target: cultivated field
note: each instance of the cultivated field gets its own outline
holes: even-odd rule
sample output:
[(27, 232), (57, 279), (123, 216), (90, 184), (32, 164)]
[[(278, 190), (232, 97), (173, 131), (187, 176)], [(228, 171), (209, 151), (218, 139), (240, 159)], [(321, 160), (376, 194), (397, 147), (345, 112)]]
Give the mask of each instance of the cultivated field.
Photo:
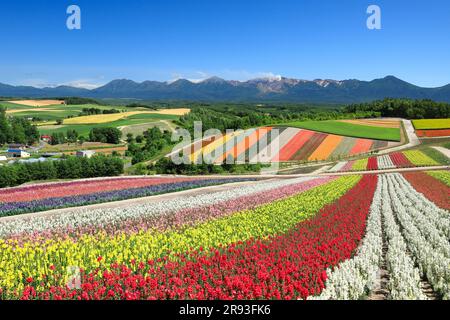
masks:
[(415, 128), (417, 136), (423, 138), (446, 137), (450, 136), (450, 119), (422, 119), (420, 120), (414, 120), (412, 121)]
[(425, 138), (447, 137), (450, 137), (450, 129), (435, 129), (431, 130), (416, 130), (416, 133), (418, 137)]
[(45, 106), (58, 105), (64, 104), (66, 103), (62, 100), (15, 100), (11, 101), (7, 101), (10, 103), (24, 106), (39, 107)]
[(150, 111), (132, 111), (120, 113), (112, 114), (104, 114), (98, 115), (82, 116), (68, 119), (64, 120), (64, 123), (69, 125), (92, 124), (101, 124), (108, 123), (120, 120), (129, 118), (133, 116), (142, 115), (159, 115), (179, 116), (189, 112), (189, 109), (166, 109), (168, 110)]
[[(113, 178), (30, 186), (0, 190), (0, 213), (7, 218), (0, 218), (0, 297), (6, 299), (290, 299), (445, 299), (450, 297), (450, 276), (447, 269), (450, 262), (449, 178), (448, 172), (404, 173), (310, 177), (253, 181), (236, 178)], [(132, 198), (192, 188), (207, 187), (191, 192), (144, 201), (114, 203), (27, 215), (28, 212)], [(74, 288), (68, 286), (67, 268), (79, 266), (81, 286)], [(218, 190), (208, 186), (233, 182)]]
[(395, 152), (390, 154), (348, 161), (340, 161), (328, 171), (333, 172), (362, 171), (371, 170), (380, 170), (400, 168), (407, 168), (420, 167), (435, 166), (450, 165), (450, 159), (446, 153), (433, 148), (424, 148), (420, 150), (409, 150), (401, 152)]
[(266, 127), (242, 131), (216, 138), (207, 138), (184, 149), (184, 153), (189, 155), (192, 162), (200, 156), (206, 157), (218, 164), (231, 157), (239, 161), (266, 162), (310, 161), (325, 160), (333, 160), (368, 153), (374, 150), (395, 146), (399, 143), (387, 141), (356, 138), (336, 135), (289, 127)]
[(414, 126), (416, 130), (433, 129), (450, 129), (450, 119), (422, 119), (420, 120), (412, 120)]
[(399, 120), (393, 120), (373, 119), (357, 119), (355, 120), (338, 120), (338, 122), (350, 123), (351, 124), (367, 126), (371, 126), (387, 128), (400, 128), (401, 125)]
[(400, 127), (398, 121), (393, 121), (385, 120), (383, 121), (366, 119), (364, 120), (359, 120), (339, 121), (335, 120), (329, 121), (310, 121), (286, 123), (286, 126), (308, 129), (314, 131), (345, 136), (378, 140), (397, 141), (401, 141)]

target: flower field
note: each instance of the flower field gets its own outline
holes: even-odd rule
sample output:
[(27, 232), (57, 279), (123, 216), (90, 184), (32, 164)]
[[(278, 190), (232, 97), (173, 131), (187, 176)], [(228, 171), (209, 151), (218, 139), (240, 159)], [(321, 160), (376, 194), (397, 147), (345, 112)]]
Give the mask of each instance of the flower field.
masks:
[(416, 130), (416, 133), (418, 137), (424, 138), (443, 137), (450, 137), (450, 129), (437, 129), (433, 130)]
[(8, 188), (0, 190), (0, 217), (47, 210), (122, 200), (136, 198), (213, 185), (235, 182), (252, 181), (252, 178), (223, 178), (219, 179), (191, 178), (118, 178), (112, 179), (81, 181), (51, 184), (47, 184), (24, 187)]
[[(131, 203), (124, 207), (101, 207), (93, 209), (73, 208), (57, 215), (18, 216), (0, 221), (0, 298), (9, 299), (359, 299), (371, 296), (378, 284), (379, 270), (384, 268), (390, 276), (387, 299), (428, 299), (420, 285), (426, 278), (439, 298), (449, 298), (450, 276), (448, 267), (450, 256), (450, 219), (448, 203), (449, 187), (447, 170), (399, 174), (307, 177), (291, 179), (262, 180), (192, 195), (187, 194), (159, 201)], [(139, 188), (160, 185), (159, 179), (137, 178), (133, 181), (123, 178), (47, 185), (55, 190), (67, 188), (73, 191), (93, 188), (97, 182), (117, 191), (116, 183)], [(7, 189), (10, 197), (14, 194), (24, 200), (45, 196), (37, 186)], [(390, 166), (389, 158), (370, 160), (374, 166)], [(68, 271), (78, 269), (80, 286), (71, 286), (74, 280)], [(181, 178), (173, 178), (172, 185), (186, 182)], [(6, 193), (3, 200), (9, 201)]]
[[(448, 240), (450, 236), (450, 225), (449, 212), (438, 208), (419, 193), (399, 174), (389, 174), (380, 176), (368, 219), (366, 234), (354, 258), (346, 261), (337, 268), (329, 268), (327, 274), (326, 289), (316, 298), (323, 299), (359, 299), (368, 296), (379, 284), (379, 271), (385, 262), (386, 270), (390, 277), (387, 287), (389, 299), (428, 299), (421, 288), (421, 281), (426, 278), (438, 296), (446, 299), (450, 299), (450, 245)], [(383, 246), (387, 249), (384, 253)]]
[(444, 153), (432, 148), (426, 148), (422, 150), (409, 150), (401, 152), (395, 152), (391, 154), (350, 161), (342, 161), (338, 163), (328, 171), (332, 172), (361, 171), (370, 170), (379, 170), (401, 168), (435, 166), (446, 165), (450, 164), (450, 160)]
[(334, 159), (342, 157), (367, 153), (371, 151), (396, 145), (396, 142), (349, 137), (289, 127), (265, 127), (261, 128), (245, 130), (217, 138), (203, 140), (183, 149), (184, 154), (187, 154), (193, 162), (200, 157), (211, 159), (213, 163), (221, 163), (230, 157), (241, 162), (264, 162), (315, 161)]
[(412, 120), (413, 126), (414, 124), (415, 129), (419, 130), (423, 130), (444, 129), (449, 129), (450, 127), (450, 119), (446, 118), (448, 119), (428, 119)]

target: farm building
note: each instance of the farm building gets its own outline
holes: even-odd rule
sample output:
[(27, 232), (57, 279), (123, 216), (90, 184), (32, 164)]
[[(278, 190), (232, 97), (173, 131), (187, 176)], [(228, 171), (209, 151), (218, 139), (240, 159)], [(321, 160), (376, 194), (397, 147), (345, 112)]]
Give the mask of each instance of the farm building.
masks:
[(77, 151), (76, 156), (79, 157), (91, 158), (95, 153), (95, 151), (89, 150), (84, 150), (80, 151)]
[(19, 149), (9, 149), (8, 152), (8, 157), (13, 158), (28, 158), (30, 157), (30, 153), (23, 151), (25, 150)]
[(8, 147), (9, 150), (24, 150), (26, 149), (26, 145), (20, 144), (9, 144)]
[(41, 138), (41, 140), (48, 143), (52, 141), (52, 137), (48, 135), (42, 135)]

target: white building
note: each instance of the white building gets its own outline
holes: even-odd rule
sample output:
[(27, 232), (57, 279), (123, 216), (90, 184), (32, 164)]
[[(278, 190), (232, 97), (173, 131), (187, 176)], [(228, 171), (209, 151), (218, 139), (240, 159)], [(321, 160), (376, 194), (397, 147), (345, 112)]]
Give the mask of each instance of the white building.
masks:
[(30, 153), (23, 151), (25, 150), (17, 149), (9, 149), (8, 152), (8, 157), (13, 158), (29, 158), (31, 156)]
[(95, 151), (89, 150), (84, 150), (80, 151), (77, 151), (76, 156), (79, 157), (91, 158), (95, 153)]

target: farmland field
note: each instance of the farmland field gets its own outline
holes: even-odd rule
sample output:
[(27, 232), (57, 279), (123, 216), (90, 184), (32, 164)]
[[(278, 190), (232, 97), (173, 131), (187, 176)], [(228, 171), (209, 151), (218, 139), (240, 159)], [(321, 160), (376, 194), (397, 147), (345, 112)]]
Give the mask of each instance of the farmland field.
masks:
[(450, 137), (450, 129), (435, 129), (431, 130), (416, 130), (416, 133), (418, 137), (425, 138), (446, 137)]
[(220, 163), (231, 157), (241, 162), (275, 162), (298, 161), (317, 161), (343, 158), (368, 153), (372, 151), (393, 146), (398, 143), (388, 141), (365, 139), (340, 136), (290, 127), (262, 127), (264, 128), (251, 129), (237, 132), (213, 139), (204, 139), (202, 147), (195, 147), (191, 146), (184, 148), (184, 152), (189, 155), (192, 161), (202, 156), (216, 163)]
[(443, 152), (433, 148), (426, 147), (420, 150), (409, 150), (401, 152), (395, 152), (390, 154), (379, 156), (375, 156), (354, 161), (342, 161), (338, 163), (330, 169), (330, 172), (360, 171), (371, 170), (419, 167), (435, 166), (450, 165), (450, 158)]
[[(1, 211), (10, 217), (0, 219), (0, 297), (6, 299), (269, 299), (362, 299), (374, 296), (381, 271), (390, 275), (384, 299), (429, 299), (430, 290), (423, 290), (422, 283), (427, 280), (433, 298), (449, 298), (450, 278), (448, 274), (450, 226), (448, 200), (449, 186), (442, 181), (448, 175), (444, 172), (429, 173), (418, 172), (401, 174), (329, 176), (266, 180), (228, 186), (217, 190), (181, 195), (148, 202), (131, 202), (118, 206), (67, 209), (59, 214), (25, 217), (22, 204), (19, 211)], [(46, 189), (53, 188), (53, 196), (70, 198), (90, 195), (100, 188), (123, 193), (124, 188), (148, 186), (152, 179), (135, 178), (119, 182), (115, 179), (71, 182), (4, 189), (0, 193), (0, 203), (11, 208), (17, 203), (38, 203), (50, 198)], [(82, 286), (76, 288), (68, 287), (67, 266), (79, 266)], [(165, 189), (177, 190), (176, 185), (183, 182), (168, 179)], [(155, 180), (153, 186), (162, 182)]]
[(450, 129), (450, 119), (422, 119), (420, 120), (412, 120), (414, 126), (416, 130), (435, 129)]
[(151, 115), (156, 115), (156, 118), (163, 116), (170, 116), (166, 118), (170, 118), (180, 116), (189, 112), (189, 109), (166, 109), (168, 110), (150, 111), (131, 111), (120, 113), (83, 116), (71, 118), (64, 121), (65, 124), (72, 124), (76, 125), (85, 124), (101, 124), (105, 123), (112, 122), (133, 117), (140, 119), (145, 119), (145, 117), (151, 118)]
[(62, 100), (14, 100), (12, 101), (8, 101), (8, 103), (13, 104), (15, 104), (25, 106), (38, 107), (47, 106), (64, 104), (64, 101)]
[[(157, 127), (163, 130), (172, 130), (175, 126), (171, 123), (182, 115), (190, 111), (190, 109), (184, 108), (153, 110), (142, 108), (128, 108), (123, 106), (86, 104), (82, 105), (73, 105), (49, 104), (58, 101), (52, 100), (42, 100), (30, 101), (17, 101), (14, 103), (2, 101), (1, 105), (7, 107), (7, 114), (17, 117), (36, 118), (40, 119), (37, 123), (40, 134), (49, 135), (60, 132), (64, 133), (69, 129), (74, 129), (81, 135), (87, 137), (93, 126), (98, 127), (115, 127), (120, 129), (124, 132), (124, 136), (128, 133), (141, 134), (146, 130), (153, 127)], [(105, 114), (79, 117), (79, 114), (85, 109), (91, 108), (106, 110), (115, 109), (120, 111), (120, 113), (114, 114)], [(62, 118), (63, 125), (57, 125), (55, 121)], [(40, 107), (33, 106), (37, 103), (41, 103)]]
[(302, 122), (297, 122), (287, 123), (283, 125), (294, 127), (338, 135), (360, 138), (394, 141), (400, 141), (401, 137), (399, 127), (395, 127), (395, 122), (393, 122), (388, 125), (373, 125), (372, 122), (361, 122), (357, 123), (348, 121), (306, 121)]

